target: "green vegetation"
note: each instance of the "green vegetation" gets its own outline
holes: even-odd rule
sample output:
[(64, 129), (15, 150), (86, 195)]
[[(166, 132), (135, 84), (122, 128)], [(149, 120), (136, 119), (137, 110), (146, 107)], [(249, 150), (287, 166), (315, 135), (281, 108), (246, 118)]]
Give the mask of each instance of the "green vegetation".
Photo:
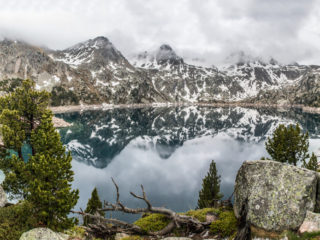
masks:
[(184, 214), (195, 218), (202, 222), (205, 222), (206, 220), (206, 215), (210, 213), (211, 213), (218, 216), (221, 212), (221, 210), (220, 209), (210, 208), (202, 208), (204, 209), (190, 210)]
[(161, 214), (149, 214), (137, 220), (134, 224), (138, 226), (143, 230), (146, 232), (150, 232), (159, 231), (161, 230), (169, 224), (170, 220), (165, 216)]
[[(97, 212), (102, 216), (104, 216), (104, 213), (101, 211), (99, 211), (97, 210), (102, 208), (102, 203), (100, 199), (96, 188), (94, 188), (94, 189), (92, 192), (91, 197), (88, 201), (87, 206), (85, 210), (86, 213), (94, 214)], [(94, 222), (95, 221), (91, 219), (88, 217), (84, 217), (84, 225), (87, 225)]]
[[(212, 208), (203, 208), (205, 209), (191, 210), (185, 213), (180, 214), (183, 215), (191, 216), (197, 219), (202, 222), (206, 222), (206, 214), (211, 213), (218, 217), (218, 220), (214, 221), (210, 226), (210, 231), (214, 234), (218, 234), (222, 237), (232, 236), (236, 232), (237, 228), (237, 221), (234, 215), (233, 211), (224, 211), (220, 209)], [(134, 223), (134, 224), (142, 228), (145, 232), (149, 232), (160, 231), (168, 225), (170, 221), (167, 217), (161, 214), (147, 214)], [(184, 233), (183, 229), (177, 230), (174, 232), (179, 236)]]
[(67, 217), (70, 211), (76, 203), (78, 198), (78, 190), (71, 190), (71, 184), (74, 172), (71, 169), (71, 155), (65, 153), (65, 149), (60, 140), (60, 135), (55, 129), (52, 122), (52, 115), (51, 111), (47, 109), (50, 97), (50, 94), (44, 91), (36, 91), (34, 82), (30, 80), (25, 80), (20, 87), (15, 88), (13, 92), (5, 96), (0, 98), (0, 129), (3, 139), (3, 145), (0, 149), (1, 158), (0, 167), (3, 171), (5, 175), (5, 179), (3, 183), (3, 187), (6, 192), (10, 192), (12, 197), (19, 197), (29, 202), (32, 206), (33, 216), (37, 219), (38, 225), (49, 227), (54, 230), (61, 230), (71, 227), (74, 223), (75, 219)]
[(6, 207), (0, 208), (0, 240), (14, 240), (19, 239), (22, 233), (29, 230), (37, 225), (37, 219), (33, 215), (32, 206), (29, 202), (24, 201), (17, 204)]
[(296, 126), (292, 125), (287, 126), (280, 124), (273, 133), (272, 138), (268, 138), (266, 144), (266, 149), (272, 158), (274, 160), (279, 162), (292, 164), (296, 166), (298, 162), (304, 162), (309, 156), (308, 152), (309, 144), (308, 139), (309, 135), (308, 132), (304, 133), (301, 130), (300, 126), (297, 124)]
[(233, 211), (224, 211), (226, 212), (221, 212), (219, 215), (219, 219), (211, 223), (210, 228), (211, 233), (215, 234), (219, 234), (223, 238), (231, 236), (237, 231), (237, 227), (238, 223)]
[(51, 105), (54, 106), (71, 105), (75, 105), (79, 104), (79, 98), (74, 92), (70, 90), (66, 90), (66, 89), (60, 86), (54, 86), (51, 92), (52, 96), (51, 99)]
[(220, 192), (220, 177), (217, 173), (216, 165), (214, 161), (212, 161), (210, 165), (210, 167), (207, 176), (203, 179), (202, 188), (199, 193), (198, 206), (197, 206), (199, 209), (217, 207), (218, 200), (219, 202), (223, 196)]
[(23, 80), (18, 78), (14, 78), (12, 79), (5, 79), (0, 81), (0, 92), (4, 92), (8, 93), (13, 92), (15, 88), (21, 86)]
[(145, 239), (143, 237), (136, 235), (132, 235), (134, 236), (130, 236), (122, 238), (121, 240), (140, 240)]
[(285, 235), (287, 236), (288, 240), (315, 240), (320, 239), (320, 232), (318, 232), (304, 233), (299, 235), (293, 232), (286, 232)]
[(304, 162), (303, 165), (304, 168), (315, 171), (318, 171), (318, 161), (316, 156), (313, 152), (308, 163)]
[[(272, 137), (267, 139), (266, 145), (266, 149), (274, 161), (285, 163), (293, 164), (295, 167), (298, 163), (302, 163), (302, 167), (312, 170), (317, 171), (318, 169), (318, 163), (317, 158), (314, 153), (310, 156), (308, 152), (309, 144), (309, 136), (308, 132), (303, 133), (299, 125), (289, 125), (287, 128), (284, 124), (280, 124), (273, 133)], [(266, 159), (263, 156), (262, 160)], [(309, 161), (306, 160), (310, 157)]]

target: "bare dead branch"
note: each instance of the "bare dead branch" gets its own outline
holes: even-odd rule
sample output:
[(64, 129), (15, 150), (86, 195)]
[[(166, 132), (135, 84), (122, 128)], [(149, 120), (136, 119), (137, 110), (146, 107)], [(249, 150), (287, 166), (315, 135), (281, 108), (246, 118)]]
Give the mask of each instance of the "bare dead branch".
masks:
[[(99, 220), (99, 224), (90, 224), (88, 232), (99, 231), (100, 235), (99, 236), (110, 234), (118, 232), (133, 233), (143, 233), (152, 236), (162, 236), (168, 234), (174, 230), (172, 229), (183, 227), (181, 226), (186, 226), (191, 229), (195, 232), (202, 232), (205, 228), (209, 226), (211, 222), (201, 222), (197, 219), (190, 216), (182, 215), (178, 214), (170, 209), (162, 207), (153, 207), (151, 203), (148, 199), (145, 191), (143, 185), (141, 185), (142, 197), (132, 192), (129, 193), (134, 197), (141, 200), (145, 202), (147, 206), (144, 208), (129, 208), (122, 204), (120, 200), (119, 187), (112, 177), (112, 181), (116, 189), (116, 202), (115, 204), (104, 201), (104, 208), (98, 210), (103, 212), (114, 211), (118, 211), (131, 214), (157, 213), (162, 214), (167, 217), (170, 221), (168, 225), (160, 231), (154, 232), (149, 232), (145, 233), (140, 227), (134, 224), (129, 223), (115, 219), (109, 218), (104, 218), (103, 216), (86, 213), (81, 209), (81, 211), (71, 211), (74, 213), (89, 217), (93, 219)], [(106, 223), (112, 224), (111, 226), (107, 226)], [(105, 225), (101, 225), (102, 222)]]

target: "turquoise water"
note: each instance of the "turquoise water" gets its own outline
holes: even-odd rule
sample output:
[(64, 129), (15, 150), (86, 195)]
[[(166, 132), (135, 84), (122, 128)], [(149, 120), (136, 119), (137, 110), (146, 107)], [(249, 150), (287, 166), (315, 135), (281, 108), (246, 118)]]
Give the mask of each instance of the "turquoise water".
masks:
[[(80, 198), (76, 208), (85, 208), (89, 196), (94, 187), (98, 189), (101, 199), (114, 202), (115, 190), (110, 177), (114, 177), (120, 188), (120, 197), (125, 204), (132, 207), (143, 206), (142, 202), (131, 197), (130, 190), (140, 194), (140, 184), (144, 185), (148, 197), (154, 206), (164, 206), (180, 212), (195, 208), (202, 179), (206, 175), (210, 162), (214, 159), (217, 164), (218, 171), (221, 176), (221, 190), (226, 198), (232, 194), (236, 174), (242, 162), (246, 160), (256, 160), (264, 156), (268, 156), (264, 148), (266, 137), (271, 134), (278, 124), (300, 123), (304, 130), (308, 130), (310, 134), (310, 150), (320, 152), (320, 115), (303, 113), (297, 110), (293, 111), (279, 111), (272, 109), (217, 108), (203, 107), (182, 107), (176, 108), (117, 109), (102, 111), (90, 111), (60, 114), (56, 115), (73, 124), (72, 127), (60, 129), (61, 139), (73, 156), (73, 169), (75, 173), (74, 187), (80, 189)], [(132, 220), (136, 217), (119, 214), (112, 215), (127, 220)]]

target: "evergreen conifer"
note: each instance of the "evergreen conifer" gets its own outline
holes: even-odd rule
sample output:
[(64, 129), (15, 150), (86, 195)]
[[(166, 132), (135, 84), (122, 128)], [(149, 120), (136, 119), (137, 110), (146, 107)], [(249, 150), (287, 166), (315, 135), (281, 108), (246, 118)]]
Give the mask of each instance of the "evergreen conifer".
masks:
[[(93, 215), (98, 213), (99, 214), (102, 216), (104, 216), (104, 213), (101, 211), (98, 210), (102, 208), (102, 203), (99, 197), (98, 192), (96, 188), (94, 188), (94, 190), (92, 192), (91, 197), (88, 201), (87, 206), (85, 210), (86, 213), (94, 214)], [(87, 225), (94, 222), (94, 220), (89, 218), (90, 217), (84, 217), (84, 225)]]
[(309, 146), (308, 138), (309, 136), (308, 132), (304, 133), (301, 130), (300, 126), (297, 124), (296, 126), (292, 125), (287, 127), (281, 123), (273, 133), (272, 137), (267, 139), (266, 144), (266, 150), (270, 155), (272, 159), (279, 162), (292, 164), (296, 166), (298, 162), (304, 163), (307, 158), (309, 158), (308, 150)]
[[(0, 117), (1, 131), (3, 138), (3, 144), (1, 147), (1, 161), (0, 166), (5, 174), (5, 179), (3, 183), (3, 188), (13, 196), (19, 196), (31, 203), (34, 208), (33, 211), (39, 223), (55, 230), (61, 230), (70, 227), (73, 223), (74, 219), (69, 219), (68, 215), (70, 211), (76, 204), (78, 197), (78, 190), (71, 190), (71, 184), (74, 172), (71, 169), (71, 155), (66, 153), (64, 148), (60, 140), (60, 135), (55, 129), (52, 122), (52, 115), (51, 111), (47, 109), (49, 101), (50, 94), (44, 91), (36, 91), (34, 82), (30, 80), (24, 80), (21, 87), (16, 88), (13, 92), (0, 99)], [(23, 152), (24, 147), (30, 149), (30, 153), (28, 157)]]
[(313, 152), (312, 155), (309, 160), (308, 163), (304, 162), (303, 164), (303, 168), (304, 167), (310, 170), (317, 171), (318, 171), (319, 166), (318, 165), (318, 161), (316, 156)]
[(220, 181), (221, 183), (220, 177), (217, 172), (216, 165), (216, 164), (213, 160), (210, 165), (210, 167), (207, 176), (203, 179), (202, 188), (199, 193), (198, 206), (196, 207), (200, 209), (204, 208), (217, 207), (218, 200), (219, 201), (223, 196), (220, 192)]

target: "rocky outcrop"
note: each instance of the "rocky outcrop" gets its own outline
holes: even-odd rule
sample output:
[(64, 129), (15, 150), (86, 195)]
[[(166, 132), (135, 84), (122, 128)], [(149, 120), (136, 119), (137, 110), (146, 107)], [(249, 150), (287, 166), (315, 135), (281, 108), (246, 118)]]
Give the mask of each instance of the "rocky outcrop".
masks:
[(245, 162), (239, 170), (236, 179), (235, 190), (234, 211), (237, 218), (243, 215), (242, 210), (246, 208), (246, 221), (256, 227), (269, 231), (297, 230), (303, 222), (308, 211), (314, 211), (316, 206), (317, 182), (318, 180), (317, 173), (309, 170), (273, 161), (259, 160), (260, 161)]
[(60, 118), (54, 117), (52, 119), (54, 126), (54, 127), (59, 128), (68, 127), (72, 126), (72, 124), (67, 122), (64, 120)]
[(315, 213), (308, 211), (307, 212), (307, 213), (303, 223), (302, 224), (299, 229), (299, 233), (310, 232), (319, 232), (320, 230), (320, 215), (319, 213)]
[(0, 187), (0, 207), (4, 207), (7, 203), (7, 199), (6, 194), (1, 186)]
[(24, 233), (23, 233), (19, 240), (65, 240), (69, 239), (69, 236), (65, 234), (55, 232), (50, 229), (46, 228), (36, 228)]

